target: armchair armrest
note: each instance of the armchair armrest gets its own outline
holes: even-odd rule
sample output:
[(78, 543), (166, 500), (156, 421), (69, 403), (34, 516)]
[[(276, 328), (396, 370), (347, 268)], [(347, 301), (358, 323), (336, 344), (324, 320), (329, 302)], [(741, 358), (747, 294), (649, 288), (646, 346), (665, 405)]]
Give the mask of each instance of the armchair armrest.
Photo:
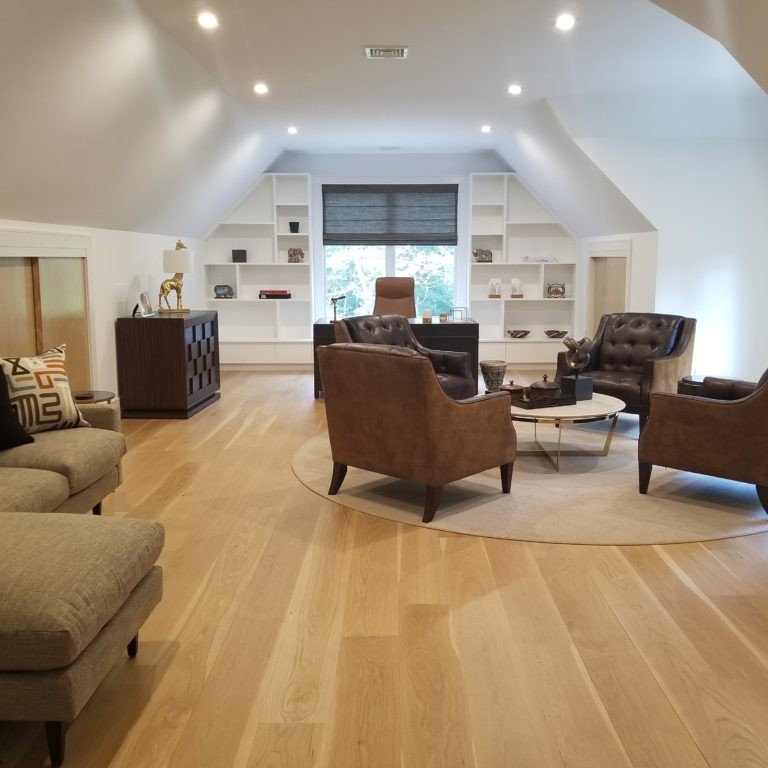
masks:
[(78, 408), (82, 414), (84, 419), (90, 423), (95, 428), (105, 429), (121, 433), (120, 407), (118, 399), (114, 399), (111, 403), (92, 403), (78, 404)]
[(663, 392), (672, 393), (676, 392), (677, 382), (684, 376), (690, 374), (692, 363), (692, 345), (678, 353), (664, 357), (648, 359), (643, 362), (642, 379), (642, 389), (649, 394), (657, 392)]
[(747, 396), (756, 390), (757, 383), (740, 380), (716, 377), (705, 377), (703, 381), (701, 390), (699, 396), (707, 398), (726, 400), (736, 400)]
[(466, 352), (439, 350), (429, 349), (419, 345), (419, 351), (423, 354), (428, 357), (436, 373), (443, 373), (455, 375), (470, 379), (474, 378), (470, 366), (470, 355)]

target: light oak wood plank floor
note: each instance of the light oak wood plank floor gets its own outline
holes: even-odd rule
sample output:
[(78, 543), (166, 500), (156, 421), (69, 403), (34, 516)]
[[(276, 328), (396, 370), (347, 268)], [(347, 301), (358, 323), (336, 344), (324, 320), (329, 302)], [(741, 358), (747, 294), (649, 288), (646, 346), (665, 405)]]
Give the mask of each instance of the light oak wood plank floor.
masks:
[[(376, 519), (323, 500), (301, 486), (291, 472), (291, 457), (303, 442), (325, 430), (324, 402), (313, 400), (311, 374), (228, 372), (223, 375), (222, 400), (188, 421), (140, 420), (123, 422), (129, 446), (122, 487), (104, 502), (104, 514), (160, 520), (166, 527), (164, 598), (141, 632), (138, 658), (119, 662), (68, 732), (66, 767), (83, 768), (755, 768), (768, 764), (768, 536), (659, 547), (597, 547), (533, 544), (460, 536)], [(39, 768), (48, 764), (42, 725), (4, 722), (0, 727), (0, 767)]]

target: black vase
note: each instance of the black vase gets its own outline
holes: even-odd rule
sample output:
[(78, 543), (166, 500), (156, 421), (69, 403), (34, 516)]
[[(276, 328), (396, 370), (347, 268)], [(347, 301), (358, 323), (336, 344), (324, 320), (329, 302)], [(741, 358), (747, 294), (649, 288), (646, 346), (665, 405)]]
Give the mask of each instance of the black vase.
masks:
[(298, 233), (299, 231), (299, 222), (297, 221), (290, 221), (289, 224), (289, 229), (291, 233)]

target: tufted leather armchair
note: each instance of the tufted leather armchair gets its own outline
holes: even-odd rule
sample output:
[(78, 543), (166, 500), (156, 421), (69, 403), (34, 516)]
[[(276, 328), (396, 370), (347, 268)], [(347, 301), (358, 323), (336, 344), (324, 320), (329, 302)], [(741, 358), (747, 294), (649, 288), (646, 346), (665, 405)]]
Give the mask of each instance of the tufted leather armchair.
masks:
[(757, 383), (709, 377), (704, 379), (700, 395), (655, 394), (651, 397), (649, 418), (638, 443), (639, 491), (647, 494), (653, 464), (755, 484), (762, 507), (768, 512), (768, 385), (768, 370)]
[[(592, 378), (594, 392), (617, 397), (626, 403), (625, 412), (639, 414), (641, 431), (648, 415), (650, 397), (653, 392), (675, 392), (678, 381), (691, 370), (696, 319), (673, 315), (646, 313), (619, 313), (606, 315), (601, 318), (594, 340), (590, 361), (583, 374)], [(566, 352), (560, 352), (557, 360), (556, 383), (562, 376), (574, 373), (566, 364)]]
[(415, 295), (415, 285), (413, 277), (378, 277), (375, 284), (375, 302), (373, 310), (373, 314), (381, 315), (386, 314), (398, 314), (408, 318), (416, 318)]
[(369, 315), (341, 319), (335, 322), (335, 337), (337, 342), (346, 343), (384, 344), (400, 346), (413, 350), (428, 358), (432, 365), (440, 385), (449, 396), (457, 400), (471, 397), (477, 394), (475, 380), (470, 367), (470, 358), (469, 353), (428, 349), (420, 344), (413, 332), (407, 319), (399, 315)]
[(435, 514), (443, 485), (494, 467), (500, 467), (502, 491), (509, 494), (513, 465), (516, 455), (516, 434), (510, 416), (510, 397), (505, 391), (460, 401), (451, 400), (440, 386), (428, 358), (413, 349), (385, 344), (336, 344), (317, 348), (333, 462), (333, 473), (328, 495), (338, 493), (349, 466), (426, 484), (423, 522), (430, 522)]

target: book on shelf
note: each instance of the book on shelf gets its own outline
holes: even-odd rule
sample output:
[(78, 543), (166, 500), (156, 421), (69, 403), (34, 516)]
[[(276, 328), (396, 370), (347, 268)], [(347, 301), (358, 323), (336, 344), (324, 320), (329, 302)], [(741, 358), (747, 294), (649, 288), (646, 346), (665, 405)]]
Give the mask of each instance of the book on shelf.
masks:
[(290, 291), (284, 291), (260, 290), (259, 295), (259, 299), (290, 299), (291, 295)]

